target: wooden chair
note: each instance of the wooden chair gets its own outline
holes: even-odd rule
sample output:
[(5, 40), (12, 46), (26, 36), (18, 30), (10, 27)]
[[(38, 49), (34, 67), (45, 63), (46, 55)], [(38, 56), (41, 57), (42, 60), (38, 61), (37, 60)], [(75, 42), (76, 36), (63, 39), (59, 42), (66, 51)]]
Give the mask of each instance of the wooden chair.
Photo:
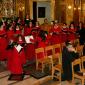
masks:
[(36, 49), (35, 49), (36, 61), (36, 70), (40, 69), (39, 68), (39, 64), (41, 64), (42, 68), (42, 73), (44, 69), (44, 65), (45, 53), (44, 48), (38, 48)]
[[(72, 82), (74, 85), (74, 78), (76, 78), (81, 79), (82, 83), (81, 85), (84, 85), (85, 74), (84, 76), (83, 73), (81, 70), (81, 59), (80, 58), (75, 60), (72, 62)], [(79, 64), (80, 70), (79, 72), (75, 72), (74, 69), (74, 68), (77, 64), (78, 66)]]
[(85, 56), (82, 56), (81, 59), (82, 71), (85, 72), (85, 66), (84, 68), (85, 64)]
[(52, 69), (53, 64), (52, 66), (53, 62), (52, 64), (53, 60), (52, 62), (53, 54), (53, 46), (51, 45), (46, 47), (45, 48), (46, 59), (46, 63), (49, 64), (49, 65)]
[[(57, 44), (53, 45), (53, 56), (54, 54), (53, 59), (58, 61), (57, 62), (56, 65), (53, 61), (52, 74), (52, 80), (55, 76), (58, 80), (59, 78), (60, 83), (61, 81), (61, 74), (62, 70), (62, 66), (61, 62), (62, 64), (61, 58), (62, 54), (61, 49), (62, 49), (60, 44)], [(59, 75), (57, 76), (54, 75), (55, 71), (58, 71), (59, 73)], [(56, 51), (57, 49), (57, 53)]]

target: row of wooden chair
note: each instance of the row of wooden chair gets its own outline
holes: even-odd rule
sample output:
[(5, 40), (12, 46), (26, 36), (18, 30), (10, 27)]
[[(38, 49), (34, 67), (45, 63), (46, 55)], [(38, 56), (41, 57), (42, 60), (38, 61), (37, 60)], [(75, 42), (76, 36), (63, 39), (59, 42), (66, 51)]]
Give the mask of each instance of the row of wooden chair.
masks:
[[(60, 75), (56, 77), (61, 81), (61, 75), (62, 63), (61, 65), (62, 61), (61, 62), (62, 58), (61, 60), (62, 56), (62, 51), (61, 53), (62, 49), (60, 44), (54, 44), (56, 45), (51, 45), (44, 48), (39, 48), (35, 49), (36, 59), (36, 70), (38, 70), (39, 64), (40, 63), (42, 67), (42, 73), (44, 70), (45, 65), (47, 62), (50, 66), (51, 65), (52, 78), (52, 80), (54, 76), (55, 78), (54, 73), (56, 69), (60, 74)], [(38, 54), (41, 53), (41, 57), (42, 55), (45, 57), (38, 59)]]
[[(81, 80), (82, 84), (80, 85), (84, 85), (85, 75), (85, 66), (84, 68), (85, 63), (84, 65), (85, 60), (85, 56), (80, 57), (82, 58), (77, 59), (72, 62), (72, 82), (74, 85), (74, 78), (82, 79)], [(76, 65), (80, 65), (79, 66), (80, 71), (76, 72), (75, 72), (74, 68)]]

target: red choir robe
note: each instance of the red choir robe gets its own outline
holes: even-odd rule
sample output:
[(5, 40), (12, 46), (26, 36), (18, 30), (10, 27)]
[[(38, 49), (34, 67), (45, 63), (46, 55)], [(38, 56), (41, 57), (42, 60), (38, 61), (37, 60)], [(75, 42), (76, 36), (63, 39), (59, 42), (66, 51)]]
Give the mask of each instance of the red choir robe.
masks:
[(19, 54), (20, 60), (22, 63), (22, 65), (26, 64), (26, 58), (24, 46), (25, 42), (22, 40), (18, 40), (17, 43), (21, 45), (22, 47), (23, 45), (23, 47), (20, 53)]
[[(46, 46), (46, 42), (44, 41), (39, 37), (37, 39), (38, 43), (38, 47), (36, 48), (45, 48)], [(40, 59), (44, 59), (45, 55), (45, 51), (44, 53), (40, 53), (36, 56), (39, 56), (36, 58)]]
[(27, 26), (24, 28), (24, 36), (30, 35), (31, 33), (32, 28)]
[(7, 58), (7, 50), (6, 49), (8, 44), (6, 36), (6, 32), (3, 28), (3, 30), (0, 30), (0, 60), (8, 59)]
[(68, 42), (68, 37), (67, 39), (68, 35), (68, 28), (66, 27), (64, 28), (62, 28), (62, 43), (66, 42), (67, 40)]
[(35, 60), (35, 43), (34, 45), (35, 40), (34, 39), (30, 39), (30, 41), (33, 43), (27, 43), (25, 47), (26, 60), (33, 61)]
[(22, 31), (20, 29), (16, 29), (15, 33), (14, 34), (14, 41), (17, 41), (17, 37), (18, 35), (22, 35)]
[(69, 28), (68, 33), (69, 31), (68, 40), (71, 41), (72, 41), (76, 39), (76, 29), (74, 28)]
[(59, 26), (55, 27), (55, 26), (51, 29), (50, 33), (52, 33), (51, 40), (51, 44), (57, 44), (61, 43), (61, 28)]
[(19, 29), (16, 29), (15, 34), (17, 35), (21, 35), (22, 33), (23, 32)]
[(22, 74), (23, 72), (22, 63), (19, 52), (17, 50), (14, 46), (13, 48), (12, 48), (9, 50), (8, 63), (7, 65), (8, 69), (11, 73), (12, 74)]
[(7, 36), (8, 40), (14, 40), (14, 30), (8, 30), (7, 32)]

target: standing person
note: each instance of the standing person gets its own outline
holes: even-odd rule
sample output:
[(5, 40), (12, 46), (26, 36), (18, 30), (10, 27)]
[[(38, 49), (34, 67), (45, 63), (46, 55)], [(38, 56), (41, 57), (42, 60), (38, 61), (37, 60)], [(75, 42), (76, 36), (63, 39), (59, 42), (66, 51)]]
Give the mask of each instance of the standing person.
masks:
[(4, 28), (2, 21), (0, 24), (0, 60), (4, 60), (7, 59), (7, 50), (6, 49), (8, 44), (7, 40), (6, 36), (7, 38), (6, 32)]
[(23, 47), (19, 54), (20, 60), (22, 64), (22, 67), (25, 63), (26, 65), (26, 58), (25, 51), (24, 46), (25, 48), (24, 44), (25, 46), (25, 42), (22, 36), (23, 35), (18, 35), (17, 42), (19, 45)]
[[(18, 50), (18, 44), (15, 42), (14, 42), (10, 45), (12, 45), (11, 48), (8, 49), (9, 53), (8, 60), (8, 64), (7, 64), (9, 72), (10, 70), (11, 75), (18, 76), (20, 75), (20, 77), (23, 73), (22, 62), (20, 58), (20, 50), (22, 49)], [(11, 79), (11, 76), (10, 77)]]
[(12, 25), (10, 25), (8, 29), (7, 34), (8, 41), (13, 40), (14, 40), (14, 30)]
[(50, 34), (52, 35), (51, 40), (52, 43), (50, 44), (57, 44), (61, 43), (61, 33), (62, 31), (59, 25), (57, 24), (59, 23), (55, 23), (53, 27), (52, 29), (51, 27)]
[(66, 23), (64, 23), (62, 27), (62, 43), (63, 43), (68, 41), (67, 36), (68, 38), (67, 32), (68, 34), (68, 27)]
[(31, 20), (29, 15), (27, 14), (25, 17), (25, 21), (24, 19), (25, 24), (29, 25), (29, 23)]
[(33, 26), (32, 22), (29, 22), (29, 25), (25, 24), (24, 31), (24, 36), (26, 36), (30, 35), (33, 28)]
[(41, 26), (41, 29), (48, 32), (48, 34), (51, 28), (51, 25), (49, 23), (47, 17), (46, 19), (45, 17), (44, 22)]
[(80, 45), (84, 45), (85, 41), (85, 27), (84, 27), (82, 22), (80, 22), (77, 28), (78, 28), (78, 31), (77, 31), (79, 35), (79, 39)]
[(76, 38), (76, 29), (74, 25), (74, 23), (71, 23), (69, 27), (68, 32), (69, 33), (68, 36), (68, 41), (72, 41), (70, 42), (74, 43), (74, 41)]
[[(62, 65), (63, 69), (62, 80), (69, 80), (67, 81), (72, 80), (72, 69), (71, 64), (73, 60), (79, 57), (79, 56), (75, 49), (72, 45), (71, 42), (67, 42), (65, 47), (63, 48), (62, 55)], [(78, 70), (78, 69), (77, 68), (77, 70)]]

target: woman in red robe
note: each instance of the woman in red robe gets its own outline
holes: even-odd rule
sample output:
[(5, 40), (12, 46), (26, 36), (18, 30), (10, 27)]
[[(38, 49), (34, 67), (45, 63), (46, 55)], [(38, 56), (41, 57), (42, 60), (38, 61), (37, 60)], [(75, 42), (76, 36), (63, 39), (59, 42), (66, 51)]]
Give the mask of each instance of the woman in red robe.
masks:
[(20, 29), (20, 25), (18, 23), (15, 28), (15, 30), (14, 37), (15, 37), (14, 41), (18, 40), (17, 39), (17, 36), (20, 35), (22, 35), (22, 31)]
[(18, 35), (22, 34), (22, 31), (20, 29), (20, 25), (16, 25), (15, 32), (16, 35)]
[(7, 35), (8, 41), (13, 40), (14, 40), (14, 33), (13, 26), (11, 24), (8, 31), (7, 30)]
[(61, 43), (61, 29), (58, 24), (59, 23), (55, 23), (53, 27), (52, 29), (51, 27), (50, 34), (52, 35), (51, 38), (51, 44), (57, 44)]
[(20, 56), (20, 55), (17, 49), (16, 50), (17, 44), (15, 43), (13, 43), (13, 47), (9, 49), (9, 53), (8, 62), (7, 67), (8, 65), (8, 69), (11, 73), (12, 74), (23, 74), (22, 62)]
[(19, 35), (17, 41), (17, 43), (23, 47), (19, 54), (20, 60), (22, 63), (22, 65), (26, 64), (26, 57), (24, 49), (25, 42), (21, 35)]
[(29, 26), (27, 25), (25, 25), (24, 30), (24, 36), (26, 36), (30, 35), (33, 27), (32, 22), (29, 22)]
[(69, 33), (68, 38), (69, 41), (74, 42), (74, 41), (76, 38), (76, 29), (73, 23), (71, 23), (68, 30)]
[(62, 43), (63, 43), (68, 41), (68, 37), (67, 39), (68, 35), (68, 28), (66, 23), (64, 23), (62, 27)]
[(1, 25), (0, 28), (0, 60), (4, 60), (7, 59), (7, 50), (6, 49), (8, 44), (6, 36), (6, 32), (4, 28), (3, 23), (0, 24)]

